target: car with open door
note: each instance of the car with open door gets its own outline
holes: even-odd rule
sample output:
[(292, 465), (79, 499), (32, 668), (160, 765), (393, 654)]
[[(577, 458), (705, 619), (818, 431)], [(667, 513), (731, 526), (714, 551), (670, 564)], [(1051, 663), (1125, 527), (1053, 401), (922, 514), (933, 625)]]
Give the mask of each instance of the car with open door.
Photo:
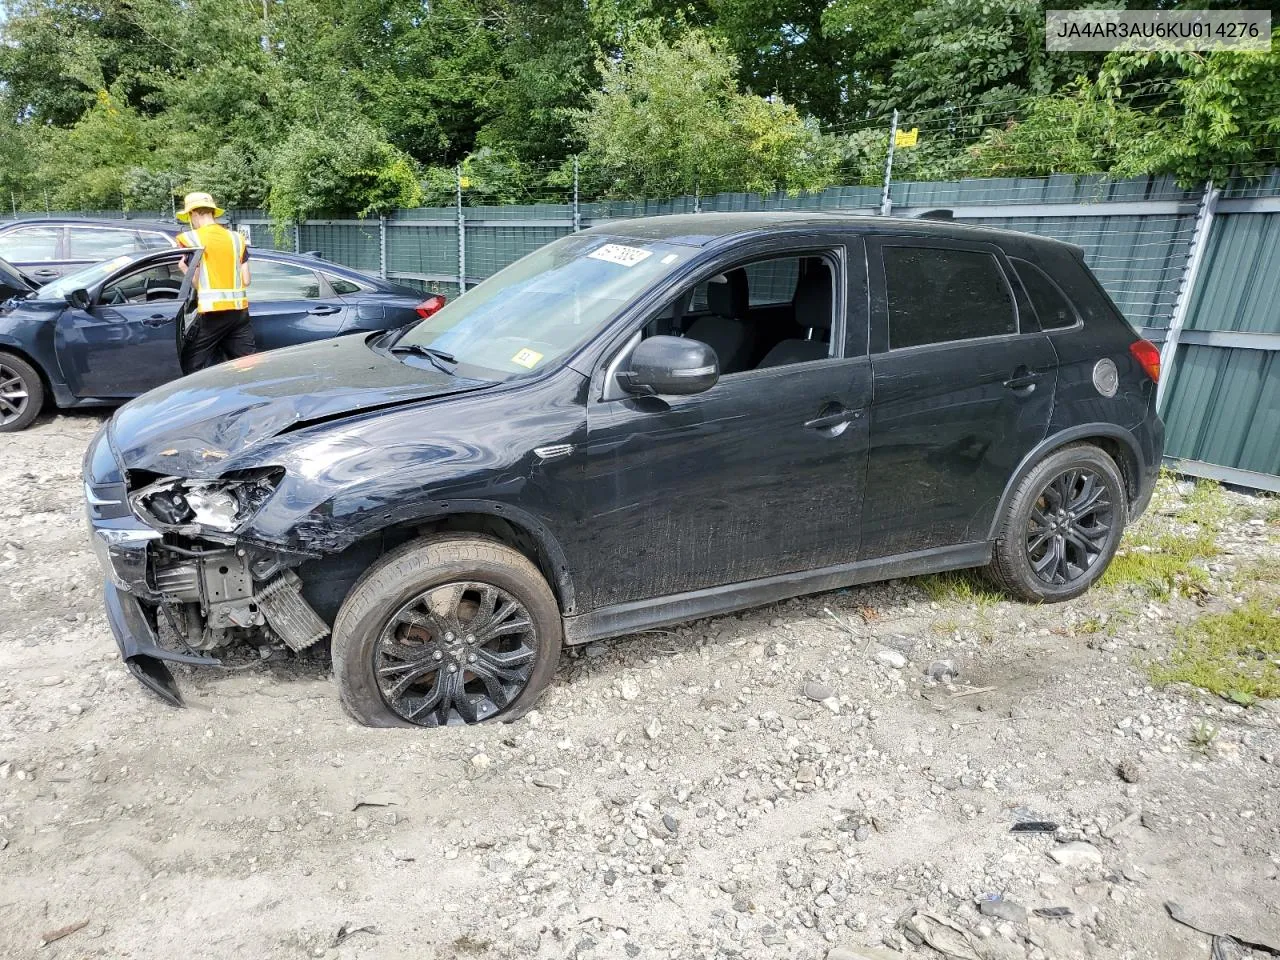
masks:
[(657, 217), (602, 226), (561, 238), (508, 267), (411, 328), (277, 350), (253, 365), (225, 364), (168, 384), (125, 405), (91, 443), (83, 466), (93, 540), (104, 569), (107, 613), (126, 664), (144, 684), (174, 704), (182, 697), (165, 662), (219, 666), (239, 648), (288, 656), (328, 640), (341, 702), (364, 724), (434, 726), (519, 717), (551, 680), (561, 647), (884, 578), (981, 566), (1013, 595), (1040, 603), (1083, 593), (1106, 569), (1125, 527), (1147, 507), (1160, 466), (1164, 430), (1154, 408), (1159, 351), (1133, 332), (1087, 267), (1079, 248), (1033, 236), (935, 221), (787, 213)]
[[(189, 298), (189, 286), (178, 262), (198, 254), (170, 248), (113, 258), (62, 277), (37, 288), (21, 290), (0, 305), (0, 366), (9, 394), (0, 403), (0, 432), (22, 429), (32, 422), (47, 401), (61, 408), (118, 404), (183, 375), (180, 360), (182, 325), (178, 321)], [(250, 315), (259, 351), (349, 334), (390, 329), (418, 320), (444, 301), (314, 257), (255, 250), (251, 253)]]

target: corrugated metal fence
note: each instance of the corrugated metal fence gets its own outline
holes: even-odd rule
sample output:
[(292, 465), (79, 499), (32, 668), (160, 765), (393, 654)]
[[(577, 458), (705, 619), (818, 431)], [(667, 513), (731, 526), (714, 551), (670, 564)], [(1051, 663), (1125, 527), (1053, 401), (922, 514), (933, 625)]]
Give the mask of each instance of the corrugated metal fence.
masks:
[[(1121, 180), (1089, 176), (892, 184), (893, 215), (913, 216), (938, 207), (950, 208), (958, 220), (1035, 233), (1079, 244), (1096, 274), (1136, 329), (1162, 346), (1165, 369), (1159, 402), (1168, 428), (1166, 453), (1181, 471), (1280, 492), (1280, 170), (1265, 178), (1187, 189), (1164, 177)], [(435, 292), (453, 295), (560, 235), (618, 219), (674, 213), (756, 210), (825, 210), (874, 215), (881, 211), (881, 187), (841, 186), (806, 196), (731, 194), (665, 200), (492, 206), (467, 205), (403, 210), (381, 219), (314, 219), (286, 229), (279, 244), (269, 219), (259, 211), (233, 211), (231, 220), (250, 231), (254, 245), (321, 252), (326, 258)]]

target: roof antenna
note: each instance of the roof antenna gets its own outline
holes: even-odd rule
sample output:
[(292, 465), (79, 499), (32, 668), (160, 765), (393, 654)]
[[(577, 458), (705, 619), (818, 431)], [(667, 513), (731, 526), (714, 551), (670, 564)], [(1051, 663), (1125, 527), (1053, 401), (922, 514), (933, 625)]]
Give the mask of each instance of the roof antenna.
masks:
[(949, 221), (954, 220), (954, 210), (947, 208), (939, 208), (925, 211), (917, 215), (916, 219), (940, 220)]

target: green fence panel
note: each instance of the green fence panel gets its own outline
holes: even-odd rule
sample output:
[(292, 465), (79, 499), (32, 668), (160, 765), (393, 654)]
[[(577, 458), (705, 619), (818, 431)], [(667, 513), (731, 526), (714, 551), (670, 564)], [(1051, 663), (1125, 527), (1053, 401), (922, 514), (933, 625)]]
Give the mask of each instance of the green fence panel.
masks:
[(1197, 461), (1252, 473), (1280, 477), (1280, 351), (1237, 349), (1200, 345), (1180, 346), (1172, 374), (1164, 417), (1166, 425), (1166, 453), (1169, 457)]

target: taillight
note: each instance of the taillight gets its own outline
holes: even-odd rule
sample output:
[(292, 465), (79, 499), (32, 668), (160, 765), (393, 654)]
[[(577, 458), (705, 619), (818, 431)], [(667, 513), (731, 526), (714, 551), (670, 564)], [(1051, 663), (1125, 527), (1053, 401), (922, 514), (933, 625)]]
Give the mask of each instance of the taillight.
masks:
[(1153, 382), (1159, 382), (1161, 369), (1160, 351), (1155, 345), (1143, 338), (1130, 344), (1130, 353)]
[(427, 318), (442, 309), (446, 302), (446, 297), (439, 295), (433, 295), (417, 305), (415, 309), (419, 316), (423, 318)]

